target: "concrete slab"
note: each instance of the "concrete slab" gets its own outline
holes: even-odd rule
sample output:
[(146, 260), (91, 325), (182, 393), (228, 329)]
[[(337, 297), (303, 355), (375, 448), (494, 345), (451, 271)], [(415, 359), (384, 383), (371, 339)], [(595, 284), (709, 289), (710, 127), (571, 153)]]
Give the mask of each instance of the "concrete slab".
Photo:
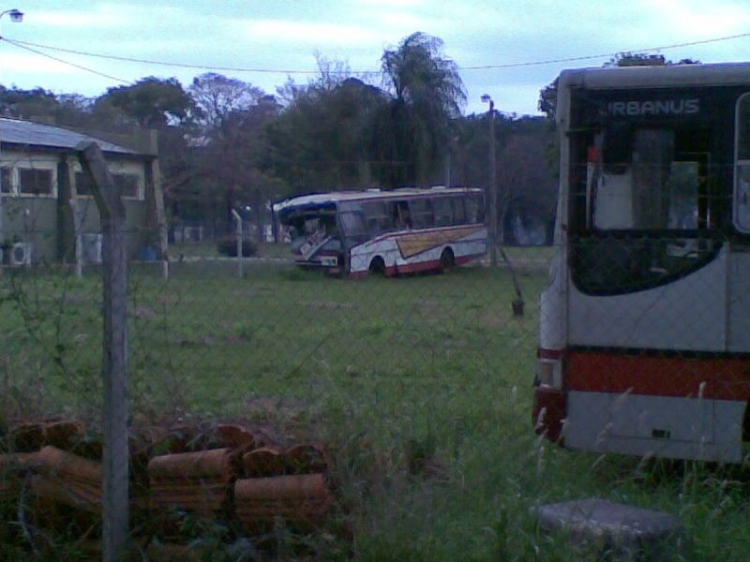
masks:
[(678, 518), (670, 514), (616, 503), (596, 498), (580, 500), (544, 505), (537, 509), (539, 527), (543, 532), (565, 536), (570, 544), (596, 556), (598, 560), (613, 562), (629, 562), (633, 561), (664, 562), (674, 560), (678, 557), (684, 528)]

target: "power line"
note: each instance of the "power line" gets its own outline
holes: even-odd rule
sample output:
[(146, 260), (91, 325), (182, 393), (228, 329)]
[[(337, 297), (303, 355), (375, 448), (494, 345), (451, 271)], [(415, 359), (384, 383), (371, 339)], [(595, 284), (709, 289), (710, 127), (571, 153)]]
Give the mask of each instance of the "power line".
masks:
[(692, 46), (717, 42), (727, 41), (750, 36), (750, 32), (722, 37), (668, 45), (628, 51), (618, 51), (618, 53), (611, 53), (554, 59), (532, 62), (510, 63), (498, 65), (491, 65), (464, 67), (460, 68), (463, 70), (475, 70), (498, 69), (545, 65), (596, 59), (615, 56), (619, 53), (626, 52), (633, 52), (637, 53), (659, 51)]
[[(0, 39), (4, 40), (10, 44), (31, 50), (30, 47), (46, 49), (53, 51), (114, 61), (127, 62), (143, 64), (200, 70), (209, 70), (237, 72), (280, 74), (317, 74), (319, 71), (247, 68), (239, 67), (231, 67), (200, 65), (186, 63), (159, 61), (89, 52), (47, 45), (9, 39), (2, 37)], [(342, 74), (347, 71), (341, 71)]]
[(130, 83), (130, 81), (113, 76), (84, 66), (79, 64), (68, 61), (40, 51), (27, 45), (34, 45), (7, 39), (0, 36), (0, 40), (4, 41), (17, 47), (28, 51), (38, 55), (79, 69), (91, 73), (116, 81), (123, 83)]
[[(0, 39), (16, 46), (65, 64), (121, 82), (128, 82), (119, 78), (102, 73), (39, 51), (34, 49), (45, 49), (58, 52), (115, 61), (179, 68), (214, 71), (231, 72), (278, 74), (318, 74), (318, 70), (306, 70), (216, 66), (152, 60), (83, 51), (48, 45), (8, 39), (0, 36)], [(500, 64), (459, 67), (459, 70), (470, 71), (514, 68), (546, 65), (597, 59), (616, 56), (617, 52), (600, 54)], [(738, 39), (750, 36), (750, 32), (728, 36), (688, 42), (672, 44), (629, 51), (632, 52), (647, 52), (667, 50)], [(358, 74), (378, 74), (382, 71), (371, 71), (331, 70), (331, 74), (346, 74), (351, 73)]]

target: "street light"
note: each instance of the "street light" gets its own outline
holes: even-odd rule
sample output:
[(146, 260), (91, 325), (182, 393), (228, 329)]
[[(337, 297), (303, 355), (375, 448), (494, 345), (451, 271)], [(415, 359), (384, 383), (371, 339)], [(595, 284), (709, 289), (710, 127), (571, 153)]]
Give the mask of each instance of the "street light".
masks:
[[(3, 222), (3, 205), (2, 203), (3, 199), (2, 192), (3, 194), (2, 181), (2, 160), (1, 156), (2, 152), (2, 135), (0, 131), (0, 257), (2, 257), (2, 245), (4, 241)], [(0, 12), (0, 23), (5, 15), (8, 15), (12, 23), (19, 23), (23, 21), (24, 14), (19, 10), (14, 8)], [(0, 40), (3, 39), (0, 28)]]
[(489, 108), (488, 113), (490, 132), (489, 165), (490, 169), (488, 190), (489, 194), (489, 205), (488, 234), (490, 245), (490, 264), (492, 268), (497, 267), (497, 196), (496, 173), (495, 136), (494, 101), (487, 93), (481, 96), (482, 103), (489, 103)]
[(19, 23), (23, 21), (24, 14), (19, 9), (12, 9), (6, 10), (0, 13), (0, 18), (7, 14), (10, 16), (12, 22)]

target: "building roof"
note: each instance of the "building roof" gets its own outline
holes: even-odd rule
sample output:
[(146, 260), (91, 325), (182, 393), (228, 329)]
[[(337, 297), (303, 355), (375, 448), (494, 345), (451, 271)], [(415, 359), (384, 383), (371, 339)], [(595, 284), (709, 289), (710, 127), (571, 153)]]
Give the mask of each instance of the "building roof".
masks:
[(84, 134), (67, 129), (45, 124), (16, 119), (0, 117), (0, 142), (8, 144), (18, 144), (27, 146), (46, 147), (69, 150), (74, 150), (83, 142), (95, 141), (103, 152), (133, 155), (137, 155), (141, 153), (122, 146)]

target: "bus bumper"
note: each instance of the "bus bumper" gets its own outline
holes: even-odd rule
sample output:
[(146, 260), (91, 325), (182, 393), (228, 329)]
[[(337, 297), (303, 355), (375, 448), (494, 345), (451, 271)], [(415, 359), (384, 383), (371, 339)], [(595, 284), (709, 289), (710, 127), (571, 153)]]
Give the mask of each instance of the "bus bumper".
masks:
[(543, 435), (554, 442), (564, 446), (564, 440), (562, 435), (563, 423), (565, 419), (567, 411), (567, 396), (565, 392), (546, 385), (537, 383), (534, 390), (532, 413), (532, 420), (536, 434)]

